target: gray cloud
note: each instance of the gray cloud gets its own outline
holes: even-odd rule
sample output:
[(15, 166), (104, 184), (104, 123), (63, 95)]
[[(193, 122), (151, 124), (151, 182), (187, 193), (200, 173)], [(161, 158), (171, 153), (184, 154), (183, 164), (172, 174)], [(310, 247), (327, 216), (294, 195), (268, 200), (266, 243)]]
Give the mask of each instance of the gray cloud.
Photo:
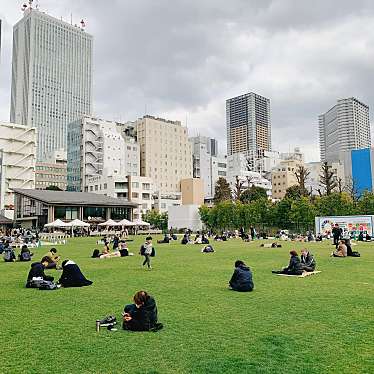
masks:
[[(273, 149), (286, 150), (299, 145), (305, 150), (308, 159), (318, 159), (317, 116), (334, 104), (338, 97), (355, 96), (370, 105), (374, 99), (372, 91), (373, 77), (374, 37), (371, 29), (374, 19), (374, 3), (368, 0), (342, 0), (330, 1), (314, 0), (312, 4), (297, 0), (234, 0), (174, 1), (127, 1), (40, 0), (41, 8), (52, 15), (69, 20), (71, 11), (76, 24), (83, 18), (87, 21), (87, 31), (95, 36), (95, 59), (94, 108), (97, 115), (111, 119), (132, 120), (144, 114), (146, 106), (148, 113), (183, 120), (187, 119), (191, 134), (199, 133), (217, 137), (221, 143), (221, 148), (225, 148), (225, 99), (245, 92), (254, 91), (272, 99)], [(3, 55), (0, 73), (0, 118), (9, 118), (11, 27), (22, 14), (13, 1), (1, 0), (0, 17), (4, 20)]]

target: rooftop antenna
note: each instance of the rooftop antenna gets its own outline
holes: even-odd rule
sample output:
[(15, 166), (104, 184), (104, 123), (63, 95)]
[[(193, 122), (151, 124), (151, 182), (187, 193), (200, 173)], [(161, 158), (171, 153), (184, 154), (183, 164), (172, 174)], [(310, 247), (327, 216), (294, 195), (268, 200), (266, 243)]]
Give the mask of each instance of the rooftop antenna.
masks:
[(82, 19), (80, 23), (82, 31), (83, 30), (84, 30), (86, 26), (85, 21)]

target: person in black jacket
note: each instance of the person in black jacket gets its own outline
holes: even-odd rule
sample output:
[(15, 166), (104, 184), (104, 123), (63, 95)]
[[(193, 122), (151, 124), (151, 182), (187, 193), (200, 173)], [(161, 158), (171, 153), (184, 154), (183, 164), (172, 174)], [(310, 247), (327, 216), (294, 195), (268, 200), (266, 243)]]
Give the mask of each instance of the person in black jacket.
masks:
[(125, 306), (123, 316), (123, 329), (133, 331), (156, 331), (162, 328), (164, 326), (158, 322), (158, 314), (157, 307), (155, 299), (151, 296), (145, 291), (139, 291), (133, 296), (134, 304), (130, 304)]
[(63, 287), (67, 288), (68, 287), (78, 287), (89, 286), (94, 282), (87, 280), (76, 263), (70, 260), (64, 260), (62, 263), (62, 267), (63, 271), (58, 283)]
[(303, 271), (302, 265), (297, 253), (295, 250), (291, 250), (289, 255), (291, 255), (288, 267), (284, 268), (280, 271), (272, 271), (272, 273), (276, 274), (297, 275), (302, 275)]
[(338, 226), (340, 225), (336, 224), (335, 225), (332, 230), (333, 239), (333, 243), (337, 249), (340, 240), (342, 236), (342, 229)]
[(42, 258), (41, 262), (36, 262), (32, 264), (31, 263), (31, 268), (28, 275), (27, 280), (26, 287), (29, 288), (33, 287), (32, 282), (33, 278), (41, 278), (46, 281), (53, 281), (54, 277), (46, 275), (43, 270), (48, 266), (48, 262), (46, 258)]
[(306, 249), (303, 249), (301, 252), (301, 259), (302, 269), (308, 272), (312, 272), (315, 271), (316, 266), (316, 262), (313, 255)]
[(250, 268), (241, 260), (237, 260), (235, 263), (235, 269), (230, 281), (229, 282), (229, 288), (235, 291), (244, 292), (252, 291), (254, 287), (252, 275)]

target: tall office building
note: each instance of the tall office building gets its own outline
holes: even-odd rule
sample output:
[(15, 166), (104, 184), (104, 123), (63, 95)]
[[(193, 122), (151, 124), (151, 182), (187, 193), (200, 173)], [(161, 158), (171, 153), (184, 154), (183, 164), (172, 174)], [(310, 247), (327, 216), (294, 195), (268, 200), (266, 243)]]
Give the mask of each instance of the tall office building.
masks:
[(202, 136), (196, 136), (189, 139), (192, 147), (193, 161), (193, 178), (200, 178), (203, 180), (204, 194), (205, 199), (211, 199), (214, 197), (215, 185), (219, 177), (226, 177), (227, 165), (226, 156), (218, 156), (217, 152), (218, 150), (218, 142), (214, 139)]
[(48, 153), (55, 150), (66, 149), (68, 124), (92, 112), (92, 50), (93, 38), (81, 28), (56, 19), (35, 9), (27, 8), (24, 13), (24, 17), (14, 26), (13, 33), (12, 88), (11, 97), (11, 110), (10, 117), (12, 122), (36, 128), (38, 136), (37, 148), (37, 157), (38, 161), (44, 161)]
[(271, 129), (270, 106), (270, 100), (254, 93), (250, 93), (229, 99), (226, 102), (227, 141), (227, 149), (228, 155), (239, 153), (243, 153), (254, 159), (262, 156), (263, 152), (271, 150)]
[(186, 128), (181, 126), (181, 122), (167, 120), (146, 115), (135, 122), (137, 131), (137, 138), (140, 145), (140, 155), (141, 175), (153, 178), (155, 185), (155, 190), (163, 194), (172, 194), (180, 191), (180, 180), (192, 177), (192, 152), (191, 145), (188, 139), (188, 133)]
[(335, 162), (340, 159), (341, 152), (357, 149), (370, 148), (371, 142), (369, 115), (369, 107), (354, 97), (338, 100), (336, 105), (325, 113), (319, 116), (319, 129), (320, 153), (322, 161)]

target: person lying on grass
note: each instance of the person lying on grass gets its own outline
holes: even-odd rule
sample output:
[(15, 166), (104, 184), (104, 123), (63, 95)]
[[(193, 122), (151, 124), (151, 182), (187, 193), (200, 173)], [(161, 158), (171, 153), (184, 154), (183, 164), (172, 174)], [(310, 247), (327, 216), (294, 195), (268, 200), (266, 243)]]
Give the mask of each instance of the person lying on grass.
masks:
[(291, 250), (290, 253), (290, 258), (289, 265), (281, 270), (279, 271), (272, 271), (272, 273), (276, 274), (297, 275), (302, 275), (303, 271), (302, 265), (297, 253), (295, 250)]
[(304, 271), (311, 272), (315, 271), (316, 266), (316, 262), (313, 255), (306, 249), (303, 249), (301, 252), (301, 260), (302, 268)]
[(58, 283), (63, 287), (67, 288), (68, 287), (78, 287), (89, 286), (94, 282), (87, 280), (76, 263), (70, 260), (64, 260), (62, 263), (62, 267), (63, 271)]
[(134, 304), (130, 304), (125, 306), (123, 316), (123, 329), (133, 331), (156, 331), (162, 329), (163, 325), (160, 323), (158, 323), (158, 314), (157, 307), (155, 299), (151, 296), (145, 291), (139, 291), (133, 296)]
[(243, 292), (247, 292), (252, 291), (254, 287), (252, 273), (249, 267), (241, 260), (237, 260), (234, 265), (235, 269), (230, 281), (229, 282), (229, 289), (236, 291)]
[(40, 279), (47, 281), (51, 281), (51, 283), (54, 279), (54, 277), (46, 275), (43, 270), (48, 267), (49, 262), (47, 257), (43, 257), (41, 261), (42, 262), (36, 262), (32, 264), (31, 263), (31, 268), (28, 274), (26, 286), (28, 288), (32, 288), (33, 286), (33, 279)]

